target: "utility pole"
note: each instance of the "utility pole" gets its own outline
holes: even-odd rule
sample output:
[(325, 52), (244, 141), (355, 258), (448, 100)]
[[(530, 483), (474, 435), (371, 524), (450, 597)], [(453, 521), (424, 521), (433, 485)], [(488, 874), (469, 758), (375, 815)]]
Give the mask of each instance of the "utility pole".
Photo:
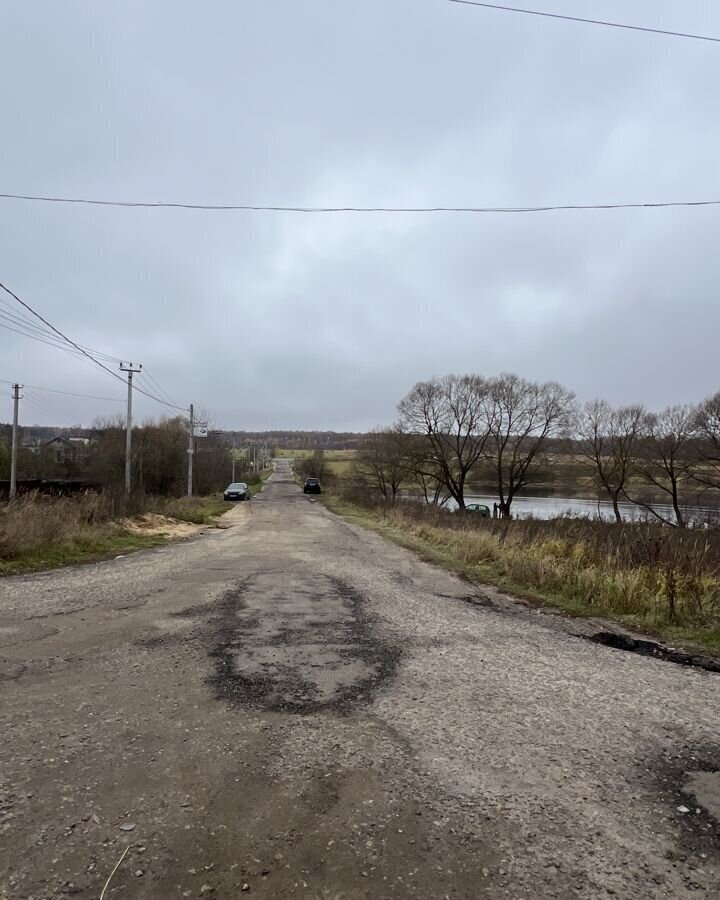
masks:
[(188, 500), (192, 500), (193, 482), (193, 467), (194, 445), (194, 405), (190, 404), (189, 413), (190, 411), (189, 429), (188, 462), (187, 494)]
[(236, 467), (236, 437), (233, 432), (232, 453), (232, 483), (235, 483)]
[(11, 461), (10, 484), (9, 496), (12, 500), (16, 494), (17, 468), (17, 450), (18, 428), (19, 409), (20, 391), (22, 386), (18, 384), (13, 384), (13, 421), (11, 445)]
[(132, 363), (127, 364), (120, 362), (120, 370), (127, 373), (128, 379), (127, 415), (126, 428), (126, 448), (125, 471), (125, 492), (129, 495), (131, 491), (131, 462), (132, 440), (132, 378), (134, 373), (139, 373), (142, 369), (142, 364), (135, 368)]

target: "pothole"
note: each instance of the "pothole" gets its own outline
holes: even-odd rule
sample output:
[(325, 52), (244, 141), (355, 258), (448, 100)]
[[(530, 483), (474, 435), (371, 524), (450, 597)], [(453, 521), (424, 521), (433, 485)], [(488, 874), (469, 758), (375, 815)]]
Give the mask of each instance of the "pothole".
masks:
[(665, 646), (657, 642), (643, 639), (637, 639), (625, 634), (607, 631), (603, 631), (587, 636), (587, 640), (605, 646), (689, 667), (699, 668), (712, 673), (720, 673), (720, 660)]

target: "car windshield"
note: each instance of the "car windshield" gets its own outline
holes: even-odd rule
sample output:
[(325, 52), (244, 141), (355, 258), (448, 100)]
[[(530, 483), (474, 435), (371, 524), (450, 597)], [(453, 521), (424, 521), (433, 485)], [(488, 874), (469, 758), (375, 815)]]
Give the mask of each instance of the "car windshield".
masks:
[(230, 484), (226, 490), (230, 491), (233, 490), (245, 490), (247, 486), (245, 483), (234, 483)]
[(307, 484), (319, 484), (319, 480), (316, 478), (308, 478), (306, 481)]

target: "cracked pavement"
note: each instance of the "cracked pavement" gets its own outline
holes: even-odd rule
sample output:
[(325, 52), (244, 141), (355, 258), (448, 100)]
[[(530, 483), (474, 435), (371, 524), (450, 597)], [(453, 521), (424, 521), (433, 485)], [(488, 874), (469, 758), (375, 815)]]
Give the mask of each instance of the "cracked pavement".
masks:
[(5, 900), (58, 900), (66, 896), (95, 899), (126, 846), (130, 848), (105, 898), (239, 897), (378, 898), (717, 898), (720, 855), (720, 675), (582, 641), (558, 620), (476, 587), (329, 513), (320, 502), (302, 495), (283, 460), (263, 493), (230, 513), (230, 528), (118, 560), (0, 581), (0, 896)]

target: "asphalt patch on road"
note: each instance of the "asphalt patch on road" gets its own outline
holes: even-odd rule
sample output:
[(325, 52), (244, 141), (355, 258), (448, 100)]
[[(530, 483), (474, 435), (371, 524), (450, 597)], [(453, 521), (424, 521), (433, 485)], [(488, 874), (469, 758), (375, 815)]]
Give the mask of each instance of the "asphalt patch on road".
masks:
[(211, 614), (202, 630), (215, 669), (210, 681), (217, 698), (237, 706), (265, 711), (304, 714), (327, 712), (345, 715), (359, 705), (369, 703), (394, 675), (401, 655), (400, 648), (379, 634), (377, 623), (367, 611), (362, 597), (343, 581), (318, 575), (282, 577), (258, 575), (229, 590), (213, 605)]
[(686, 745), (673, 756), (663, 756), (653, 762), (646, 759), (642, 760), (642, 769), (653, 773), (654, 788), (677, 830), (678, 838), (677, 846), (668, 853), (669, 858), (675, 862), (685, 863), (688, 859), (693, 860), (693, 867), (705, 866), (710, 861), (716, 863), (720, 858), (720, 820), (717, 816), (718, 785), (720, 785), (720, 749), (713, 747), (694, 748)]
[(587, 640), (605, 646), (685, 666), (697, 668), (714, 673), (720, 673), (720, 660), (665, 646), (657, 642), (634, 638), (626, 634), (605, 631), (587, 636)]

